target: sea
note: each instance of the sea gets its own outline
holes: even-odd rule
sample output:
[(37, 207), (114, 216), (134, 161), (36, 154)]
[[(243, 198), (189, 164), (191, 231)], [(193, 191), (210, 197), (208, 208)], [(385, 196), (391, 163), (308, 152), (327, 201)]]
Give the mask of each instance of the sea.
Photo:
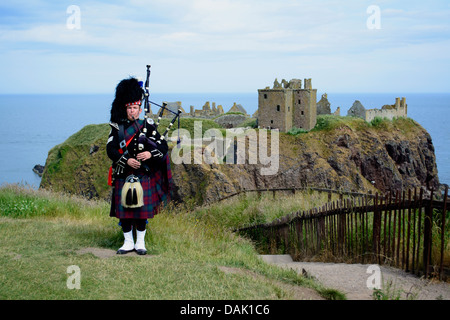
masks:
[[(18, 184), (34, 188), (39, 188), (41, 179), (32, 169), (36, 164), (45, 165), (49, 150), (62, 142), (85, 126), (91, 124), (108, 123), (113, 95), (109, 94), (2, 94), (0, 98), (0, 150), (2, 150), (0, 160), (0, 184)], [(430, 133), (435, 150), (439, 179), (441, 183), (450, 184), (450, 93), (408, 93), (404, 94), (386, 93), (326, 93), (333, 113), (339, 106), (341, 115), (345, 115), (356, 99), (367, 108), (380, 108), (386, 104), (394, 104), (396, 97), (406, 97), (408, 108), (408, 116), (416, 121)], [(225, 112), (229, 111), (234, 103), (242, 105), (250, 116), (258, 109), (258, 95), (256, 91), (249, 93), (151, 93), (150, 100), (156, 103), (181, 101), (183, 109), (188, 113), (191, 105), (200, 110), (207, 101), (222, 106)], [(159, 109), (152, 105), (152, 110), (155, 114)], [(318, 101), (323, 93), (318, 92)]]

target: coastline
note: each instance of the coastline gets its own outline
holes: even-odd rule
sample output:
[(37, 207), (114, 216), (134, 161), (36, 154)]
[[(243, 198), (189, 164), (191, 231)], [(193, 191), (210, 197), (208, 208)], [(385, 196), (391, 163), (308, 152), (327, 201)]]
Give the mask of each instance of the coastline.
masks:
[[(16, 94), (8, 95), (2, 94), (0, 98), (0, 110), (4, 110), (11, 101), (20, 101), (23, 109), (8, 113), (8, 117), (1, 120), (0, 132), (4, 138), (0, 143), (0, 147), (11, 151), (13, 157), (0, 160), (0, 183), (19, 183), (39, 188), (40, 178), (32, 169), (37, 164), (44, 165), (49, 151), (86, 125), (108, 122), (111, 94), (60, 94), (56, 95), (36, 94)], [(359, 100), (366, 108), (379, 107), (383, 104), (392, 100), (394, 96), (406, 96), (408, 107), (408, 116), (415, 120), (429, 132), (432, 138), (436, 154), (439, 178), (441, 183), (450, 184), (450, 147), (447, 142), (450, 135), (450, 129), (447, 125), (450, 121), (450, 115), (447, 111), (450, 107), (450, 93), (327, 93), (333, 111), (340, 105), (342, 115), (346, 115), (348, 109), (355, 100)], [(257, 100), (257, 91), (246, 93), (152, 93), (151, 97), (157, 102), (164, 100), (173, 101), (182, 100), (182, 107), (189, 109), (189, 104), (193, 104), (197, 110), (207, 101), (221, 103), (224, 107), (224, 111), (228, 111), (234, 102), (243, 106), (250, 115), (256, 110)], [(25, 123), (29, 124), (25, 129), (17, 130), (18, 123)], [(323, 92), (318, 93), (319, 97)]]

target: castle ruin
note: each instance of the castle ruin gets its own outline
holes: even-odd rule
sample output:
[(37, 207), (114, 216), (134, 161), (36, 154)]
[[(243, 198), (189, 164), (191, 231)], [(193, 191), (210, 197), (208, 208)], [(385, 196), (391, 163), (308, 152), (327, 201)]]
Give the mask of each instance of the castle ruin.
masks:
[(336, 116), (340, 116), (340, 107), (337, 107), (336, 111), (333, 114), (331, 111), (331, 105), (327, 97), (327, 93), (323, 93), (325, 94), (322, 94), (321, 98), (317, 103), (317, 108), (316, 106), (317, 114), (318, 115), (329, 115), (331, 114)]
[[(340, 116), (340, 107), (337, 108), (335, 112), (331, 112), (331, 105), (327, 98), (327, 93), (322, 94), (320, 101), (316, 102), (317, 89), (313, 89), (311, 79), (304, 79), (304, 85), (302, 89), (302, 80), (296, 79), (291, 79), (288, 83), (284, 78), (280, 83), (276, 78), (272, 88), (258, 89), (258, 108), (252, 117), (257, 118), (259, 128), (277, 129), (283, 132), (287, 132), (293, 128), (303, 129), (308, 131), (316, 127), (316, 116), (330, 114)], [(348, 111), (347, 116), (359, 117), (369, 122), (378, 117), (391, 120), (397, 117), (407, 117), (407, 110), (406, 97), (395, 98), (395, 104), (391, 105), (385, 105), (380, 109), (367, 109), (362, 105), (360, 101), (356, 100)], [(188, 113), (185, 112), (181, 105), (181, 101), (175, 102), (162, 102), (166, 107), (175, 113), (181, 109), (183, 117), (194, 118), (212, 119), (224, 115), (236, 113), (241, 113), (244, 118), (250, 117), (244, 108), (239, 104), (234, 103), (228, 112), (224, 113), (222, 105), (216, 107), (216, 103), (207, 101), (199, 111), (192, 104)], [(169, 117), (171, 113), (165, 109), (162, 117)], [(151, 109), (149, 115), (152, 116)]]
[[(225, 114), (222, 105), (218, 105), (216, 108), (216, 102), (212, 102), (212, 108), (210, 102), (208, 101), (203, 105), (202, 109), (195, 109), (195, 107), (191, 105), (188, 113), (183, 109), (181, 101), (169, 102), (163, 100), (163, 105), (169, 110), (163, 110), (162, 118), (174, 116), (171, 112), (175, 113), (180, 109), (183, 117), (193, 118), (212, 119)], [(243, 106), (234, 102), (230, 109), (227, 113), (242, 113), (245, 118), (249, 116)], [(154, 116), (151, 110), (146, 116)]]
[(302, 81), (298, 79), (293, 79), (288, 82), (283, 79), (280, 84), (276, 78), (272, 89), (268, 87), (258, 90), (258, 123), (259, 127), (266, 128), (278, 129), (283, 132), (287, 132), (294, 127), (310, 130), (316, 125), (316, 103), (317, 89), (312, 89), (312, 84), (311, 79), (305, 79), (303, 89), (302, 86)]
[(211, 118), (215, 117), (224, 113), (222, 106), (223, 105), (219, 105), (216, 107), (216, 102), (212, 102), (212, 109), (209, 101), (208, 101), (203, 105), (202, 109), (195, 109), (195, 107), (191, 105), (190, 107), (190, 111), (188, 115), (188, 116), (198, 118)]
[(360, 101), (356, 100), (348, 111), (346, 116), (352, 116), (361, 118), (368, 122), (370, 122), (377, 117), (382, 118), (386, 118), (390, 120), (397, 117), (407, 117), (407, 110), (406, 97), (396, 98), (394, 105), (385, 105), (380, 109), (367, 109), (362, 105)]

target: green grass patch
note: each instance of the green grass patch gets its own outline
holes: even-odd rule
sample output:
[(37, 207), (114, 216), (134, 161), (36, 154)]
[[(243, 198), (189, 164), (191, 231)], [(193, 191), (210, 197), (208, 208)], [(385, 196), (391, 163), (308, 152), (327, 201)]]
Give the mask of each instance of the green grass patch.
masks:
[[(192, 215), (198, 219), (213, 225), (219, 225), (229, 229), (236, 229), (247, 226), (257, 224), (268, 223), (282, 217), (300, 210), (308, 210), (322, 205), (328, 201), (328, 194), (318, 192), (311, 190), (297, 191), (294, 196), (291, 191), (282, 192), (277, 191), (275, 198), (272, 191), (258, 193), (252, 192), (240, 195), (213, 205), (200, 207), (193, 210)], [(332, 196), (332, 201), (338, 200), (339, 196), (337, 193)]]
[(338, 128), (346, 126), (351, 127), (356, 127), (362, 125), (360, 124), (366, 122), (361, 119), (353, 117), (348, 117), (332, 115), (319, 115), (317, 117), (316, 126), (311, 130), (312, 132), (321, 131), (329, 131), (334, 130)]
[[(201, 129), (202, 136), (207, 130), (212, 129), (225, 130), (223, 127), (214, 121), (209, 119), (187, 118), (181, 117), (180, 122), (180, 128), (187, 130), (192, 138), (194, 138), (194, 130), (195, 126), (201, 125), (202, 131)], [(165, 131), (172, 119), (163, 118), (165, 119), (161, 119), (158, 129), (161, 134)], [(168, 137), (175, 135), (178, 128), (178, 124), (176, 121), (171, 128), (168, 133)]]
[(245, 120), (240, 124), (239, 123), (238, 127), (242, 127), (244, 128), (249, 127), (255, 129), (257, 128), (257, 124), (258, 122), (256, 118), (249, 118)]
[[(318, 115), (316, 125), (311, 131), (316, 132), (324, 131), (325, 132), (335, 130), (344, 127), (348, 127), (354, 130), (366, 130), (370, 128), (389, 131), (395, 129), (399, 129), (404, 133), (414, 131), (421, 127), (417, 122), (410, 118), (406, 118), (400, 117), (390, 120), (386, 118), (376, 117), (370, 122), (367, 122), (362, 119), (355, 117), (347, 116), (325, 115)], [(303, 132), (294, 130), (293, 135)]]
[[(90, 201), (57, 193), (28, 189), (18, 186), (2, 186), (0, 190), (0, 262), (2, 266), (0, 273), (0, 299), (187, 299), (252, 299), (257, 300), (294, 299), (293, 294), (284, 285), (309, 287), (322, 294), (328, 291), (312, 280), (305, 278), (292, 271), (284, 270), (264, 263), (258, 256), (252, 243), (247, 239), (237, 235), (220, 225), (213, 224), (211, 220), (201, 219), (189, 212), (183, 212), (181, 207), (169, 207), (149, 221), (146, 244), (150, 257), (127, 257), (115, 256), (103, 259), (91, 254), (78, 254), (78, 250), (89, 247), (117, 250), (123, 242), (121, 229), (117, 226), (117, 219), (109, 217), (109, 204), (101, 201)], [(67, 284), (69, 277), (68, 266), (79, 266), (81, 278), (80, 289), (68, 289)], [(239, 272), (227, 273), (222, 268), (230, 268)]]

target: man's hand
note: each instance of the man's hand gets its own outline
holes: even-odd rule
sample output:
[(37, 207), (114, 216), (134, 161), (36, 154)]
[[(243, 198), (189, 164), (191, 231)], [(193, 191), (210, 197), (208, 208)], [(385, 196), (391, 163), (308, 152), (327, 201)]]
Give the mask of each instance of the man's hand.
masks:
[(143, 152), (138, 154), (137, 156), (137, 160), (145, 161), (151, 158), (152, 155), (151, 154), (149, 151), (145, 151)]
[(139, 169), (141, 165), (139, 161), (133, 158), (130, 158), (129, 160), (128, 158), (127, 165), (134, 169)]

